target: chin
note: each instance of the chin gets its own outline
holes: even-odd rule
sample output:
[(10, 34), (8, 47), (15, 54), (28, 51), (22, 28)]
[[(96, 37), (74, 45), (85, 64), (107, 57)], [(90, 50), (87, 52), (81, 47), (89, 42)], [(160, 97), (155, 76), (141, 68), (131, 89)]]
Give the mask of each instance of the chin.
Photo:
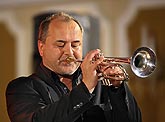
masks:
[(74, 72), (79, 68), (77, 67), (75, 68), (64, 68), (61, 73), (64, 75), (70, 75), (74, 74)]
[(65, 70), (63, 73), (63, 74), (70, 75), (75, 74), (73, 73), (77, 70), (76, 69), (74, 70), (67, 70), (69, 71)]
[(74, 74), (74, 72), (78, 69), (79, 65), (72, 63), (69, 64), (64, 62), (61, 62), (58, 66), (57, 64), (55, 68), (54, 68), (57, 73), (63, 75), (70, 75)]

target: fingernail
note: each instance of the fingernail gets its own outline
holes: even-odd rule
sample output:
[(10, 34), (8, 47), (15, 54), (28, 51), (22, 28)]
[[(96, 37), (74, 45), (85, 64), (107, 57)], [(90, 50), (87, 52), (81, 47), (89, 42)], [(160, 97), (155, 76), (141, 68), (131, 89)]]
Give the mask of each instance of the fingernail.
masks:
[(98, 51), (102, 51), (100, 49), (96, 49)]

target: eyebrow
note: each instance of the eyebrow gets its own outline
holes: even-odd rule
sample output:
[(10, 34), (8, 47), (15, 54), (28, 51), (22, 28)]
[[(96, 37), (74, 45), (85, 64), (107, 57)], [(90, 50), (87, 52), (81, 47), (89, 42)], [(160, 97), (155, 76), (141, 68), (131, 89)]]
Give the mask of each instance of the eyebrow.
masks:
[(56, 40), (56, 42), (61, 42), (65, 43), (67, 41), (61, 40)]
[(80, 40), (77, 40), (73, 41), (73, 43), (77, 43), (81, 41)]
[[(64, 43), (68, 41), (63, 40), (56, 40), (56, 42), (63, 42)], [(77, 40), (70, 42), (73, 43), (71, 42), (76, 43), (80, 42), (80, 40)]]

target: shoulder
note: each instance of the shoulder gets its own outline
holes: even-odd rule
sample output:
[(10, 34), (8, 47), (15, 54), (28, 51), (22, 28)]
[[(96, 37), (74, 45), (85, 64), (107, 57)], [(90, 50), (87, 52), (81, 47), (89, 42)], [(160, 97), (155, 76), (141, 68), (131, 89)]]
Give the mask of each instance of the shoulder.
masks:
[(18, 87), (20, 85), (28, 83), (30, 79), (28, 78), (30, 77), (26, 77), (22, 76), (23, 77), (17, 77), (19, 78), (13, 79), (13, 80), (9, 82), (8, 86), (17, 86)]
[(9, 83), (6, 90), (7, 93), (19, 93), (23, 94), (24, 93), (29, 93), (27, 94), (31, 93), (46, 92), (47, 92), (47, 89), (51, 87), (51, 86), (47, 84), (39, 78), (38, 77), (34, 77), (34, 74), (31, 75), (26, 77), (19, 77), (9, 82)]
[(20, 89), (24, 89), (28, 86), (31, 86), (32, 84), (32, 80), (28, 77), (21, 76), (23, 77), (19, 77), (15, 79), (14, 79), (11, 81), (9, 83), (7, 87), (7, 90), (13, 90)]

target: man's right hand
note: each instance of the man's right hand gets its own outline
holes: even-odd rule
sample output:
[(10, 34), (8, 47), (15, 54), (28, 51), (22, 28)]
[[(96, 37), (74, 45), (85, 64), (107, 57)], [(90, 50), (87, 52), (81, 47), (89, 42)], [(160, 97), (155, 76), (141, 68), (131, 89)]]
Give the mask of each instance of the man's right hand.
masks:
[(104, 56), (100, 56), (96, 61), (93, 61), (94, 57), (101, 52), (100, 51), (99, 49), (95, 49), (97, 50), (93, 50), (88, 53), (87, 54), (84, 59), (81, 65), (82, 75), (82, 80), (88, 89), (89, 91), (93, 89), (97, 85), (98, 79), (97, 71), (96, 71), (99, 64), (104, 60)]

